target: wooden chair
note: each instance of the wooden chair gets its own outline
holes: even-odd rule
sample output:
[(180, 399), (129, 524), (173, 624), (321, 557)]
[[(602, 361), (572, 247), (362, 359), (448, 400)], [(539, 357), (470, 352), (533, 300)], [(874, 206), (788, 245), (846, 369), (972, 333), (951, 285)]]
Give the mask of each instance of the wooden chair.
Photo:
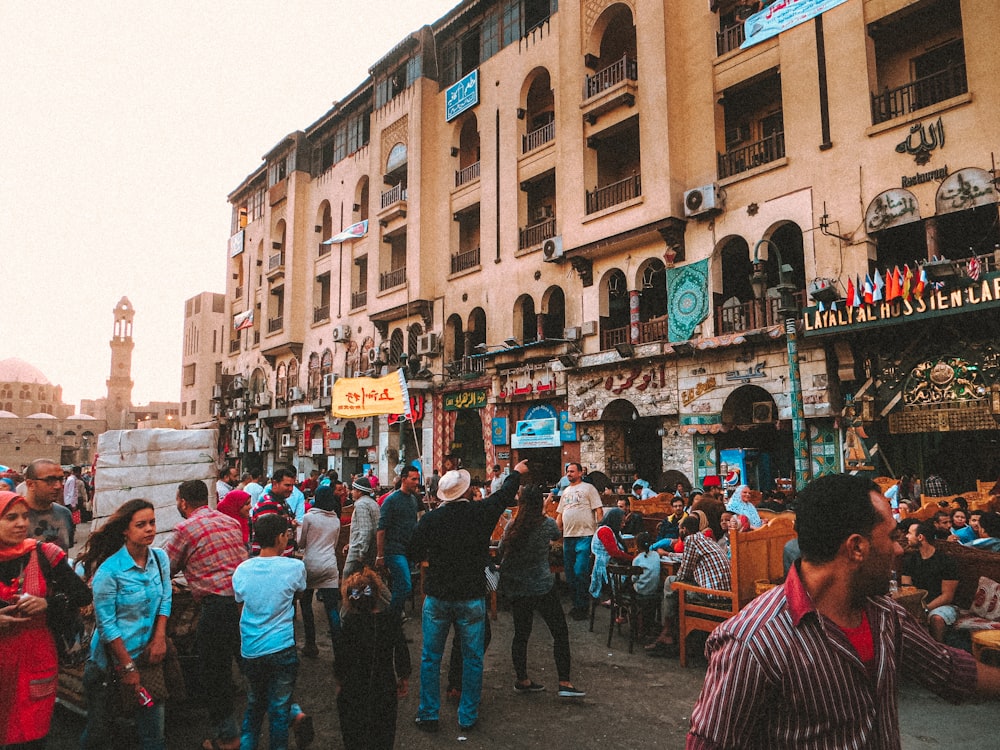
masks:
[[(757, 595), (757, 583), (764, 580), (773, 582), (781, 580), (784, 574), (783, 563), (783, 550), (786, 543), (797, 536), (794, 529), (786, 523), (768, 526), (749, 532), (729, 532), (731, 555), (731, 589), (723, 591), (704, 588), (689, 583), (675, 582), (672, 587), (678, 594), (680, 663), (682, 667), (687, 667), (686, 641), (689, 634), (695, 631), (710, 633), (721, 623), (734, 616)], [(691, 593), (720, 598), (726, 600), (715, 607), (697, 599), (692, 601), (686, 596)]]
[(767, 524), (769, 527), (784, 526), (794, 529), (796, 515), (794, 511), (784, 511), (774, 515)]
[(627, 620), (629, 628), (629, 637), (628, 648), (630, 655), (638, 636), (639, 612), (638, 597), (634, 587), (633, 577), (642, 574), (642, 569), (636, 566), (613, 563), (609, 563), (607, 569), (611, 598), (609, 628), (607, 645), (610, 649), (613, 633), (617, 623), (620, 636), (623, 620)]

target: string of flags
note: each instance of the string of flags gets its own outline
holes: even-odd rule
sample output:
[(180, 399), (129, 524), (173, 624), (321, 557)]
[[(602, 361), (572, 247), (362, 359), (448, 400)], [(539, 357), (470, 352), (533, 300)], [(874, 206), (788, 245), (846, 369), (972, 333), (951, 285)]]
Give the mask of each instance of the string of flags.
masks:
[[(891, 269), (887, 269), (884, 278), (878, 268), (873, 275), (867, 273), (863, 278), (859, 275), (854, 278), (848, 277), (845, 298), (838, 303), (846, 307), (858, 307), (883, 301), (908, 300), (922, 297), (926, 289), (943, 289), (943, 282), (929, 281), (923, 266), (919, 264), (912, 268), (904, 263), (901, 269), (898, 265)], [(966, 275), (973, 281), (978, 281), (982, 272), (982, 263), (977, 257), (970, 257), (965, 268)], [(819, 312), (826, 309), (837, 310), (838, 301), (831, 302), (827, 305), (817, 299)], [(934, 256), (931, 261), (944, 260)]]

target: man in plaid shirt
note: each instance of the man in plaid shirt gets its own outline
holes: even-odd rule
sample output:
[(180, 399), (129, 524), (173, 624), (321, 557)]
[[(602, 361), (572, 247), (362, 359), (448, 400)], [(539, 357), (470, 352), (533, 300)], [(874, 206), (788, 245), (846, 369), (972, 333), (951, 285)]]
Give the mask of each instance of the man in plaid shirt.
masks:
[(351, 495), (354, 505), (354, 509), (351, 518), (349, 544), (344, 548), (346, 556), (342, 580), (365, 567), (374, 567), (376, 556), (376, 537), (380, 511), (379, 507), (372, 496), (372, 489), (366, 477), (360, 475), (351, 486)]
[[(664, 627), (657, 639), (647, 647), (647, 653), (652, 656), (675, 656), (677, 652), (676, 636), (678, 623), (677, 616), (678, 596), (671, 585), (676, 581), (691, 583), (703, 588), (718, 590), (731, 590), (731, 571), (729, 559), (719, 544), (699, 531), (700, 519), (696, 514), (683, 519), (680, 526), (680, 534), (685, 544), (681, 564), (675, 576), (670, 576), (665, 580), (662, 613)], [(686, 596), (690, 600), (701, 599), (705, 604), (726, 603), (726, 598), (703, 595), (689, 592)]]
[(238, 565), (248, 558), (238, 521), (208, 506), (208, 488), (203, 481), (191, 480), (180, 484), (177, 495), (177, 508), (183, 519), (176, 527), (173, 536), (164, 548), (170, 560), (172, 576), (183, 572), (193, 595), (201, 607), (197, 633), (197, 641), (204, 691), (212, 732), (205, 745), (227, 750), (237, 750), (241, 741), (234, 713), (234, 688), (231, 678), (232, 659), (240, 657), (239, 613), (232, 584), (232, 575)]

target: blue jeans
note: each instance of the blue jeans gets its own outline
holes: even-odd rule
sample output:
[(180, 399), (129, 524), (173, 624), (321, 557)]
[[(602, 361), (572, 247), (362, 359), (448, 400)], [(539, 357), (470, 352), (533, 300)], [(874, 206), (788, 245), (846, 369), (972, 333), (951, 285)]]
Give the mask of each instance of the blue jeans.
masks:
[(438, 720), (440, 707), (440, 669), (446, 638), (453, 624), (461, 640), (462, 658), (462, 674), (461, 697), (458, 709), (458, 722), (463, 727), (470, 727), (477, 722), (482, 686), (484, 639), (486, 610), (485, 599), (454, 601), (441, 599), (428, 595), (424, 601), (422, 617), (423, 644), (420, 675), (421, 679), (418, 718), (424, 720)]
[(563, 541), (564, 572), (572, 597), (573, 609), (586, 612), (589, 608), (590, 600), (589, 592), (592, 536), (582, 537), (565, 537)]
[(242, 725), (241, 750), (257, 750), (265, 713), (269, 718), (269, 750), (287, 750), (290, 725), (294, 707), (291, 698), (298, 671), (298, 659), (296, 650), (293, 646), (274, 653), (254, 658), (246, 658), (241, 661), (241, 669), (248, 682), (246, 713)]
[(391, 590), (390, 610), (402, 615), (405, 601), (411, 590), (411, 582), (409, 562), (406, 556), (402, 554), (385, 554), (385, 565), (390, 574)]
[[(87, 715), (87, 722), (81, 738), (80, 747), (84, 750), (103, 750), (113, 745), (110, 735), (110, 723), (113, 719), (109, 711), (109, 687), (107, 674), (92, 661), (88, 661), (84, 668), (83, 683)], [(165, 750), (164, 725), (164, 704), (157, 701), (154, 706), (149, 708), (139, 707), (133, 712), (141, 750)]]

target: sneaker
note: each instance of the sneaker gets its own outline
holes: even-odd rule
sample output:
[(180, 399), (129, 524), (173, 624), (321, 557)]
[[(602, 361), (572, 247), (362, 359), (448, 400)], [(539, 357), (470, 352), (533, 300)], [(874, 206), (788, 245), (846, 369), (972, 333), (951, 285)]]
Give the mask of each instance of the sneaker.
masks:
[(418, 717), (415, 720), (416, 728), (421, 731), (429, 733), (436, 733), (439, 729), (439, 722), (435, 719), (422, 719)]
[(526, 693), (541, 692), (545, 690), (544, 686), (531, 681), (528, 685), (524, 685), (519, 682), (515, 682), (514, 687), (515, 691), (519, 693)]
[(475, 720), (472, 724), (468, 725), (464, 725), (460, 723), (459, 724), (460, 731), (467, 732), (472, 730), (476, 727), (477, 723)]
[(571, 685), (567, 686), (560, 685), (559, 687), (558, 696), (566, 698), (585, 697), (586, 693), (583, 691), (578, 689)]

